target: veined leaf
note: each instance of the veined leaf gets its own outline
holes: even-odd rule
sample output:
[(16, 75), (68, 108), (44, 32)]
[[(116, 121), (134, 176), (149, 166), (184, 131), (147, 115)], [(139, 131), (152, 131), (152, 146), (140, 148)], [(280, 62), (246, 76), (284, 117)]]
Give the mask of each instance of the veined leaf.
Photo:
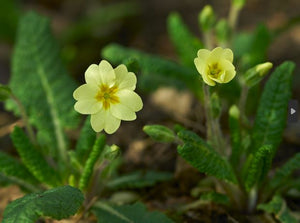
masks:
[(18, 184), (20, 186), (30, 191), (34, 190), (35, 192), (36, 188), (30, 184), (38, 184), (38, 182), (34, 177), (27, 169), (26, 167), (17, 160), (7, 154), (0, 151), (0, 174), (2, 179), (9, 182)]
[(102, 51), (102, 56), (113, 63), (117, 64), (122, 63), (129, 58), (133, 58), (138, 62), (141, 69), (141, 75), (138, 83), (142, 89), (149, 89), (149, 87), (156, 89), (158, 87), (163, 85), (174, 86), (180, 89), (185, 87), (190, 89), (194, 93), (198, 96), (202, 94), (201, 88), (201, 84), (199, 76), (196, 70), (181, 66), (169, 60), (164, 59), (160, 57), (144, 53), (137, 50), (126, 48), (116, 44), (112, 44), (105, 47)]
[(196, 146), (198, 145), (202, 145), (208, 149), (212, 150), (211, 146), (207, 144), (205, 140), (204, 140), (198, 135), (195, 132), (183, 129), (177, 133), (177, 134), (180, 139), (185, 143), (188, 143)]
[[(38, 15), (32, 12), (25, 15), (20, 21), (18, 28), (18, 33), (12, 61), (12, 75), (9, 85), (13, 92), (23, 105), (29, 117), (30, 123), (38, 129), (37, 135), (39, 143), (44, 147), (54, 149), (50, 151), (54, 156), (59, 152), (64, 156), (67, 145), (64, 128), (72, 128), (77, 126), (78, 122), (78, 116), (73, 108), (73, 102), (72, 93), (76, 86), (73, 80), (68, 76), (60, 58), (59, 48), (51, 33), (49, 22), (47, 18)], [(11, 100), (7, 104), (7, 108), (17, 112), (17, 108)]]
[(217, 177), (217, 178), (229, 181), (233, 183), (237, 183), (236, 177), (229, 163), (213, 150), (209, 148), (202, 144), (196, 144), (186, 143), (182, 146), (177, 146), (177, 150), (180, 156), (181, 156), (189, 163), (203, 173)]
[(167, 23), (168, 27), (168, 32), (173, 44), (175, 47), (178, 54), (180, 58), (181, 63), (187, 66), (194, 68), (194, 59), (195, 59), (197, 55), (197, 51), (202, 48), (203, 48), (203, 45), (198, 38), (193, 35), (188, 28), (184, 23), (182, 19), (178, 13), (171, 13), (168, 17)]
[(292, 175), (293, 171), (300, 169), (300, 153), (298, 153), (295, 155), (281, 167), (277, 169), (275, 174), (273, 178), (271, 179), (269, 183), (272, 188), (276, 188), (282, 184), (285, 184), (287, 179)]
[(274, 214), (277, 220), (278, 219), (280, 222), (285, 223), (296, 223), (298, 222), (296, 218), (295, 218), (286, 204), (286, 203), (279, 195), (275, 195), (272, 200), (268, 203), (264, 204), (259, 204), (257, 208), (260, 210), (262, 210), (270, 214)]
[(264, 179), (268, 172), (271, 166), (272, 160), (272, 155), (271, 157), (272, 151), (272, 147), (269, 145), (265, 145), (258, 149), (258, 151), (252, 155), (252, 153), (250, 156), (245, 167), (244, 166), (245, 175), (244, 173), (245, 178), (244, 182), (246, 190), (249, 191), (255, 184), (260, 182)]
[(153, 222), (162, 223), (175, 223), (163, 214), (159, 212), (155, 211), (151, 212), (147, 212), (146, 208), (143, 204), (139, 203), (133, 204), (134, 205), (112, 206), (108, 205), (108, 204), (97, 202), (94, 206), (92, 210), (95, 215), (96, 215), (98, 219), (98, 223), (108, 223), (106, 222), (113, 223), (155, 223)]
[(86, 188), (87, 187), (93, 172), (95, 163), (96, 163), (100, 156), (103, 151), (104, 151), (106, 139), (105, 135), (102, 134), (95, 142), (93, 147), (85, 164), (79, 183), (79, 188), (82, 190)]
[(87, 158), (87, 157), (91, 150), (96, 139), (96, 133), (92, 130), (90, 120), (90, 118), (86, 118), (86, 119), (82, 128), (80, 134), (78, 141), (77, 141), (75, 153), (76, 157), (79, 162), (84, 162)]
[(136, 188), (140, 188), (152, 186), (159, 182), (166, 181), (172, 179), (173, 175), (173, 174), (165, 172), (147, 171), (146, 172), (140, 171), (136, 171), (136, 172), (126, 175), (117, 177), (115, 180), (112, 180), (107, 183), (107, 186), (112, 189)]
[(62, 186), (40, 193), (35, 193), (27, 195), (21, 198), (14, 201), (7, 206), (4, 212), (3, 223), (14, 223), (18, 222), (27, 223), (32, 223), (37, 221), (41, 217), (50, 217), (58, 220), (69, 217), (75, 214), (81, 205), (84, 199), (84, 197), (80, 190), (77, 189), (70, 186)]
[(277, 67), (266, 84), (262, 95), (260, 101), (255, 120), (252, 135), (254, 142), (252, 146), (252, 152), (254, 152), (263, 145), (272, 145), (272, 156), (274, 155), (280, 142), (282, 137), (282, 133), (285, 127), (288, 108), (288, 101), (291, 96), (291, 86), (292, 74), (295, 67), (294, 63), (290, 62), (285, 62), (278, 67)]
[(12, 132), (11, 136), (13, 143), (17, 150), (19, 155), (20, 155), (22, 161), (33, 176), (41, 182), (41, 183), (45, 183), (52, 186), (56, 186), (60, 184), (61, 181), (59, 177), (57, 172), (51, 167), (49, 165), (40, 152), (36, 149), (34, 147), (30, 142), (28, 138), (20, 127), (15, 127), (14, 131)]

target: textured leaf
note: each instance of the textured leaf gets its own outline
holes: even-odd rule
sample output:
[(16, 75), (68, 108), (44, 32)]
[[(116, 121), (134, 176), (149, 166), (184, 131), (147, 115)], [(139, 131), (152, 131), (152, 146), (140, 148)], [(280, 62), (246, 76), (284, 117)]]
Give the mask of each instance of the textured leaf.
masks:
[(48, 184), (52, 186), (56, 186), (60, 184), (60, 179), (57, 172), (51, 167), (49, 165), (44, 158), (40, 152), (32, 145), (27, 137), (21, 128), (17, 127), (16, 126), (14, 130), (11, 135), (11, 136), (13, 143), (17, 150), (19, 155), (20, 155), (22, 161), (33, 176), (37, 179), (42, 183), (44, 183)]
[(271, 166), (272, 161), (272, 157), (271, 155), (272, 151), (272, 147), (269, 145), (265, 145), (258, 149), (258, 151), (253, 155), (251, 154), (248, 160), (244, 170), (245, 170), (245, 175), (244, 173), (245, 178), (244, 183), (245, 181), (245, 187), (247, 191), (251, 191), (250, 190), (255, 184), (260, 182), (264, 179), (268, 172)]
[(182, 146), (178, 146), (177, 150), (180, 156), (181, 156), (189, 163), (203, 173), (214, 176), (220, 179), (226, 180), (237, 184), (237, 180), (233, 171), (229, 163), (213, 150), (209, 148), (202, 144), (196, 144), (186, 143)]
[(4, 212), (3, 223), (32, 223), (37, 221), (41, 217), (49, 217), (60, 220), (60, 219), (67, 218), (75, 214), (81, 205), (84, 199), (84, 197), (80, 190), (77, 189), (70, 186), (62, 186), (40, 193), (35, 193), (27, 195), (21, 198), (14, 201), (7, 206)]
[(159, 182), (165, 181), (169, 180), (173, 178), (173, 174), (165, 172), (145, 171), (147, 172), (140, 171), (136, 171), (136, 172), (128, 174), (129, 175), (120, 176), (114, 180), (109, 181), (107, 184), (108, 187), (112, 189), (136, 188), (140, 188), (152, 186)]
[(272, 156), (276, 153), (277, 148), (281, 141), (283, 131), (285, 127), (288, 107), (288, 102), (291, 96), (291, 86), (292, 74), (295, 67), (294, 63), (290, 62), (285, 62), (278, 67), (277, 67), (266, 84), (262, 95), (260, 101), (255, 120), (252, 135), (254, 142), (252, 149), (254, 152), (263, 145), (271, 145), (273, 150), (272, 152)]
[(0, 151), (0, 174), (3, 180), (5, 178), (7, 182), (15, 183), (18, 184), (25, 189), (30, 190), (35, 190), (35, 188), (31, 185), (29, 184), (35, 184), (39, 183), (37, 181), (32, 174), (28, 171), (26, 167), (17, 160), (7, 154), (4, 153)]
[(93, 209), (93, 213), (97, 216), (98, 220), (98, 223), (139, 223), (173, 223), (173, 221), (171, 220), (163, 214), (156, 211), (151, 212), (147, 212), (147, 211), (144, 205), (140, 203), (137, 203), (132, 205), (114, 206), (110, 206), (106, 204), (98, 202), (94, 205)]
[(87, 118), (85, 121), (80, 133), (79, 139), (77, 141), (76, 148), (75, 152), (77, 160), (80, 162), (82, 162), (86, 160), (91, 150), (96, 139), (96, 133), (92, 130), (90, 120), (90, 118)]
[(278, 195), (275, 195), (272, 200), (268, 203), (264, 204), (259, 204), (257, 208), (271, 214), (274, 214), (277, 220), (278, 219), (280, 222), (285, 223), (296, 223), (298, 222), (296, 218), (293, 215), (290, 210), (287, 206), (286, 202)]
[(171, 13), (168, 18), (167, 22), (168, 28), (168, 32), (174, 46), (179, 56), (182, 63), (183, 64), (190, 67), (194, 68), (194, 59), (195, 59), (197, 55), (197, 51), (202, 48), (203, 48), (203, 45), (198, 38), (193, 35), (188, 28), (184, 23), (182, 19), (178, 13)]
[(177, 134), (180, 139), (185, 143), (187, 143), (191, 144), (195, 146), (200, 145), (202, 145), (208, 149), (213, 150), (210, 145), (209, 145), (199, 136), (195, 133), (195, 132), (183, 129), (177, 133)]
[[(37, 134), (39, 142), (44, 146), (53, 148), (52, 155), (57, 155), (57, 149), (61, 152), (66, 150), (67, 144), (63, 130), (66, 128), (76, 127), (78, 122), (78, 116), (73, 108), (73, 102), (72, 94), (76, 86), (73, 80), (68, 76), (60, 58), (58, 46), (51, 33), (49, 22), (46, 18), (31, 12), (25, 15), (20, 21), (18, 28), (18, 33), (12, 61), (12, 76), (9, 84), (13, 92), (22, 103), (29, 117), (30, 121), (38, 130)], [(16, 107), (11, 101), (7, 104), (7, 108), (17, 111)]]
[(184, 67), (179, 65), (174, 62), (164, 59), (160, 57), (144, 53), (137, 50), (126, 48), (116, 44), (112, 44), (105, 47), (102, 51), (102, 56), (113, 63), (118, 64), (122, 63), (129, 58), (133, 58), (138, 62), (141, 69), (141, 75), (138, 82), (140, 88), (144, 90), (154, 90), (159, 87), (164, 85), (169, 86), (174, 86), (180, 89), (184, 88), (184, 87), (188, 88), (198, 96), (201, 95), (201, 84), (199, 76), (197, 73), (196, 69), (192, 69)]
[(143, 131), (148, 135), (154, 140), (158, 142), (162, 142), (169, 143), (173, 142), (175, 140), (175, 136), (173, 131), (165, 126), (159, 125), (147, 125), (143, 127)]
[(100, 156), (103, 151), (104, 151), (106, 139), (105, 135), (101, 134), (99, 137), (95, 142), (87, 160), (84, 167), (83, 172), (80, 179), (79, 184), (79, 188), (82, 190), (86, 188), (87, 187), (93, 172), (95, 163), (96, 163)]
[(271, 179), (269, 183), (272, 188), (276, 188), (281, 185), (286, 183), (286, 181), (292, 174), (295, 170), (300, 169), (300, 153), (298, 153), (295, 155), (289, 160), (281, 167), (277, 169), (275, 174), (273, 178)]

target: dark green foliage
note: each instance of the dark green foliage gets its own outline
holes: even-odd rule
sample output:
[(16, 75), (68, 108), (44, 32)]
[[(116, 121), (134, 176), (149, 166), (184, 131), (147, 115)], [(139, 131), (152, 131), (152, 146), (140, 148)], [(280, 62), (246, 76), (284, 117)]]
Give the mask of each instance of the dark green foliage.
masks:
[(168, 32), (172, 42), (175, 47), (176, 50), (182, 64), (190, 67), (193, 68), (195, 67), (194, 63), (194, 59), (195, 59), (197, 55), (197, 51), (202, 48), (203, 48), (203, 45), (198, 38), (193, 35), (188, 28), (184, 23), (182, 20), (181, 16), (177, 13), (171, 13), (168, 18), (167, 22)]
[(32, 175), (42, 183), (45, 183), (52, 186), (56, 186), (60, 184), (61, 181), (59, 176), (57, 172), (51, 167), (49, 165), (43, 156), (30, 142), (28, 138), (20, 127), (15, 127), (14, 131), (12, 132), (11, 136), (13, 143), (17, 150), (19, 155), (20, 155), (22, 161)]
[(134, 204), (132, 205), (114, 206), (110, 206), (104, 203), (99, 202), (94, 205), (93, 209), (93, 213), (97, 216), (98, 219), (98, 223), (154, 223), (173, 223), (173, 221), (171, 220), (163, 214), (156, 211), (151, 212), (147, 212), (146, 208), (143, 204), (139, 203)]
[(209, 145), (199, 136), (195, 133), (195, 132), (183, 129), (177, 133), (177, 134), (180, 139), (185, 143), (188, 143), (193, 145), (197, 147), (199, 145), (201, 145), (205, 147), (210, 150), (213, 150), (210, 145)]
[(170, 143), (174, 141), (175, 140), (175, 136), (174, 132), (170, 129), (164, 126), (160, 125), (147, 125), (143, 127), (143, 131), (147, 134), (155, 141), (165, 143)]
[(89, 116), (85, 121), (80, 133), (80, 135), (77, 141), (76, 148), (75, 152), (77, 160), (82, 163), (82, 162), (86, 160), (92, 148), (96, 138), (96, 134), (91, 127), (90, 120)]
[(129, 58), (135, 59), (138, 63), (141, 70), (141, 76), (138, 77), (139, 81), (138, 82), (140, 88), (145, 91), (151, 91), (156, 89), (161, 86), (173, 86), (179, 89), (188, 88), (199, 97), (202, 93), (200, 79), (196, 69), (192, 69), (180, 66), (174, 62), (164, 59), (160, 57), (144, 53), (137, 50), (126, 48), (116, 44), (112, 44), (105, 47), (102, 51), (102, 56), (108, 60), (115, 64), (123, 63), (123, 61)]
[(11, 91), (9, 87), (4, 85), (0, 84), (0, 101), (4, 101), (11, 97)]
[(237, 184), (237, 180), (233, 171), (229, 163), (213, 150), (207, 147), (203, 144), (198, 144), (186, 143), (182, 146), (178, 146), (177, 150), (180, 156), (182, 157), (189, 163), (203, 173), (214, 176), (220, 179), (229, 181)]
[[(50, 26), (48, 19), (40, 16), (31, 11), (21, 18), (18, 28), (17, 38), (12, 61), (12, 76), (9, 84), (14, 94), (22, 103), (29, 117), (30, 123), (34, 125), (38, 130), (37, 135), (39, 143), (45, 147), (52, 148), (51, 155), (57, 155), (57, 149), (61, 152), (66, 151), (67, 143), (64, 133), (64, 128), (69, 128), (76, 127), (78, 122), (78, 116), (73, 107), (74, 102), (72, 98), (72, 94), (76, 86), (75, 82), (68, 76), (60, 58), (59, 48), (51, 33)], [(17, 111), (16, 107), (11, 101), (7, 104), (7, 108)]]
[(241, 130), (239, 121), (240, 115), (239, 109), (235, 105), (231, 107), (229, 111), (229, 127), (230, 131), (231, 151), (230, 161), (234, 167), (238, 167), (239, 161), (241, 157), (242, 152), (241, 137)]
[(290, 62), (285, 62), (278, 67), (277, 67), (266, 84), (262, 95), (258, 107), (253, 129), (252, 135), (254, 142), (252, 146), (252, 151), (254, 152), (263, 145), (272, 145), (272, 156), (274, 155), (281, 140), (282, 133), (284, 129), (286, 123), (287, 109), (288, 102), (291, 96), (291, 86), (292, 74), (295, 67), (294, 63)]
[(295, 170), (300, 169), (300, 153), (298, 153), (289, 160), (281, 167), (277, 169), (274, 176), (269, 183), (272, 188), (276, 188), (280, 186), (280, 185), (284, 185), (286, 184), (286, 180), (290, 177)]
[(81, 205), (84, 199), (84, 197), (80, 190), (77, 189), (70, 186), (62, 186), (40, 193), (35, 193), (27, 195), (21, 198), (14, 201), (7, 206), (4, 212), (3, 223), (33, 223), (37, 221), (40, 217), (50, 217), (58, 220), (69, 217), (75, 214)]
[(3, 179), (5, 178), (9, 183), (14, 183), (18, 184), (25, 189), (30, 190), (34, 189), (33, 188), (30, 184), (35, 184), (39, 183), (37, 181), (32, 174), (28, 171), (26, 167), (17, 160), (10, 156), (0, 151), (0, 174)]
[(265, 145), (258, 149), (253, 155), (251, 154), (249, 158), (245, 167), (244, 182), (246, 190), (249, 191), (254, 185), (263, 181), (267, 174), (271, 166), (272, 160), (272, 147), (268, 145)]
[(299, 222), (297, 220), (292, 214), (286, 203), (279, 195), (275, 195), (272, 200), (268, 203), (264, 204), (259, 204), (258, 207), (259, 210), (262, 210), (270, 214), (274, 214), (277, 220), (278, 219), (280, 222), (285, 223), (295, 223)]
[(107, 185), (109, 188), (114, 189), (135, 188), (140, 188), (153, 186), (157, 183), (159, 182), (171, 180), (173, 178), (173, 174), (165, 172), (148, 171), (142, 172), (144, 171), (137, 171), (127, 175), (121, 176), (115, 179), (108, 182)]
[(208, 201), (212, 202), (217, 204), (228, 205), (230, 201), (228, 197), (224, 194), (222, 194), (215, 192), (207, 192), (209, 193), (202, 194), (200, 198), (201, 200)]
[(95, 142), (87, 160), (84, 167), (83, 172), (80, 179), (79, 184), (79, 188), (82, 190), (87, 188), (85, 187), (87, 187), (93, 172), (95, 163), (96, 163), (99, 158), (105, 147), (106, 139), (105, 134), (104, 136), (103, 134), (99, 136)]

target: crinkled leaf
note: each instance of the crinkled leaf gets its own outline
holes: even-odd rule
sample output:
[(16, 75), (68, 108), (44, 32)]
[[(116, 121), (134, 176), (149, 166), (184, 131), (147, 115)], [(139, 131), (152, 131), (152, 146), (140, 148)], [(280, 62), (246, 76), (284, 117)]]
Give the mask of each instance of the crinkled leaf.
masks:
[(194, 68), (194, 59), (195, 59), (197, 55), (197, 51), (202, 48), (203, 48), (203, 44), (200, 42), (199, 38), (195, 37), (184, 23), (182, 20), (181, 16), (177, 13), (171, 13), (168, 17), (167, 23), (168, 27), (168, 32), (172, 42), (179, 56), (181, 63), (187, 66)]
[(75, 214), (80, 207), (84, 199), (84, 197), (80, 190), (77, 189), (70, 186), (61, 186), (41, 193), (37, 193), (29, 194), (21, 198), (14, 201), (7, 206), (4, 212), (3, 223), (32, 223), (37, 221), (41, 217), (50, 217), (58, 220), (69, 217)]
[(257, 208), (260, 210), (262, 210), (270, 214), (274, 214), (277, 220), (278, 219), (280, 222), (285, 223), (296, 223), (298, 222), (291, 212), (286, 203), (279, 195), (275, 195), (272, 200), (268, 203), (264, 204), (259, 204)]
[(189, 163), (203, 173), (217, 177), (217, 178), (229, 181), (233, 183), (237, 183), (237, 180), (233, 171), (229, 163), (213, 150), (207, 147), (203, 144), (196, 144), (186, 143), (182, 146), (177, 146), (177, 150), (180, 156), (182, 157)]
[(21, 128), (17, 127), (16, 126), (14, 130), (11, 135), (11, 136), (13, 143), (17, 150), (19, 155), (20, 155), (22, 161), (32, 175), (42, 183), (46, 183), (52, 186), (56, 186), (60, 184), (61, 181), (59, 176), (57, 172), (49, 165), (43, 156), (31, 143)]
[(183, 129), (181, 130), (179, 130), (177, 134), (179, 138), (180, 139), (185, 143), (187, 143), (192, 144), (196, 146), (198, 145), (202, 145), (208, 149), (213, 150), (210, 145), (207, 144), (205, 140), (204, 140), (198, 135), (195, 132)]
[(141, 75), (139, 76), (138, 87), (144, 90), (154, 90), (161, 86), (174, 86), (179, 89), (188, 88), (198, 96), (201, 95), (201, 84), (199, 76), (196, 70), (181, 66), (169, 60), (156, 56), (144, 53), (140, 51), (127, 48), (121, 46), (116, 44), (111, 44), (102, 49), (102, 56), (113, 63), (118, 64), (122, 63), (129, 58), (133, 58), (137, 61), (141, 70)]
[(244, 178), (245, 178), (244, 182), (246, 190), (249, 191), (255, 184), (260, 182), (263, 181), (269, 170), (271, 166), (272, 160), (272, 155), (271, 157), (272, 151), (272, 147), (269, 145), (265, 145), (258, 149), (259, 150), (252, 155), (253, 154), (251, 154), (244, 168)]
[[(39, 143), (45, 147), (51, 148), (52, 155), (57, 155), (57, 148), (61, 151), (66, 150), (67, 144), (66, 138), (63, 129), (68, 128), (76, 127), (78, 123), (78, 116), (73, 107), (74, 102), (72, 96), (72, 94), (76, 86), (75, 82), (68, 76), (60, 58), (59, 47), (52, 35), (48, 19), (30, 11), (21, 18), (18, 28), (17, 38), (12, 61), (12, 73), (9, 85), (13, 92), (23, 105), (29, 117), (29, 122), (37, 128), (37, 134)], [(7, 108), (17, 112), (18, 109), (12, 101), (8, 101)]]
[(161, 213), (156, 211), (148, 212), (143, 204), (139, 203), (138, 203), (131, 205), (115, 206), (111, 206), (107, 204), (98, 202), (94, 206), (92, 210), (95, 215), (96, 215), (98, 219), (98, 223), (155, 223), (173, 223), (173, 221), (168, 218), (168, 217)]
[(109, 188), (114, 189), (135, 188), (140, 188), (152, 186), (159, 182), (166, 181), (172, 179), (173, 175), (172, 173), (163, 172), (149, 171), (144, 172), (142, 171), (137, 171), (126, 175), (120, 176), (117, 178), (108, 182), (107, 185)]
[(277, 67), (266, 84), (262, 95), (259, 103), (253, 129), (252, 136), (254, 142), (252, 148), (254, 152), (263, 145), (271, 145), (273, 150), (272, 152), (272, 156), (274, 155), (280, 142), (282, 137), (282, 133), (285, 127), (288, 108), (288, 102), (291, 96), (291, 88), (292, 74), (295, 67), (295, 64), (291, 62), (285, 62), (278, 67)]

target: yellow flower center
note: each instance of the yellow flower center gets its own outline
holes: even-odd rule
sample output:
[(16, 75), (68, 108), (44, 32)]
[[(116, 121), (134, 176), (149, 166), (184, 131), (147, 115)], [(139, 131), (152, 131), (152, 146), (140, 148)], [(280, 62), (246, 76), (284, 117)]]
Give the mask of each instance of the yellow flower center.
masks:
[(104, 109), (106, 110), (110, 108), (110, 104), (114, 104), (119, 103), (119, 98), (120, 97), (116, 96), (116, 92), (118, 91), (118, 87), (116, 86), (110, 87), (106, 85), (102, 84), (104, 85), (101, 85), (99, 90), (96, 96), (95, 97), (97, 101), (102, 102), (103, 106)]
[(214, 78), (218, 78), (218, 77), (222, 71), (219, 66), (218, 63), (215, 63), (211, 65), (208, 65), (209, 71), (209, 75)]

